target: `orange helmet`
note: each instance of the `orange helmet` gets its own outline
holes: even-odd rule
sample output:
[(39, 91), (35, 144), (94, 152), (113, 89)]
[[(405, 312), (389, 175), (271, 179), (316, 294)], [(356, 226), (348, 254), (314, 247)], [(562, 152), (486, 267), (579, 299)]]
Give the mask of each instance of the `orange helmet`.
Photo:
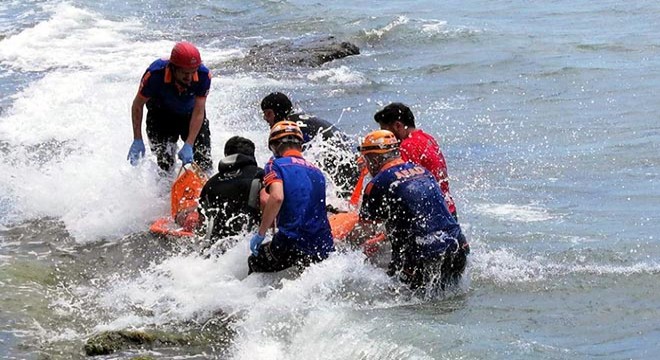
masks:
[(395, 150), (399, 148), (399, 142), (393, 133), (387, 130), (376, 130), (369, 133), (364, 139), (358, 149), (362, 155), (371, 154), (383, 154)]
[(270, 131), (269, 140), (269, 145), (276, 141), (293, 140), (295, 140), (291, 142), (296, 142), (296, 139), (300, 143), (304, 142), (304, 138), (302, 132), (300, 128), (296, 122), (286, 120), (275, 123), (272, 127)]

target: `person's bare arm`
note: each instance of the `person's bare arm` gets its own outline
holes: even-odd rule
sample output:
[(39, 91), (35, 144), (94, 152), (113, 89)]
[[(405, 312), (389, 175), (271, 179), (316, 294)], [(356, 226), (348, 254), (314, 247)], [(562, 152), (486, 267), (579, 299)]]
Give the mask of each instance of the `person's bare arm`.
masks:
[(187, 143), (192, 146), (194, 145), (197, 136), (202, 126), (205, 116), (205, 109), (206, 97), (199, 97), (198, 95), (195, 99), (194, 107), (190, 122), (188, 136), (185, 141)]
[(261, 236), (265, 235), (268, 229), (274, 222), (281, 208), (284, 199), (283, 186), (282, 182), (277, 181), (273, 183), (269, 186), (269, 195), (264, 208), (260, 225), (258, 232)]
[(143, 114), (143, 109), (148, 99), (139, 94), (137, 94), (134, 99), (132, 104), (131, 111), (132, 124), (133, 136), (134, 139), (142, 139), (142, 130), (141, 130)]

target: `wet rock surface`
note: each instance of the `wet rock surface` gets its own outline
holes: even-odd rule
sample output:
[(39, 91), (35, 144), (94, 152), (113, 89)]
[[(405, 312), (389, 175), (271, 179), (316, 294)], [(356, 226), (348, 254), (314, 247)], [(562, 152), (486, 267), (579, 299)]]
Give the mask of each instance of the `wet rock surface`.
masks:
[(248, 51), (248, 54), (237, 63), (231, 63), (230, 66), (235, 65), (244, 68), (248, 68), (254, 70), (268, 70), (292, 67), (318, 67), (325, 63), (346, 57), (359, 54), (360, 50), (356, 45), (350, 42), (337, 39), (333, 36), (308, 38), (296, 40), (284, 40), (255, 46)]
[(202, 352), (210, 351), (217, 354), (227, 349), (235, 333), (230, 327), (230, 322), (225, 317), (222, 321), (216, 320), (210, 321), (201, 328), (184, 333), (170, 332), (163, 330), (128, 330), (106, 331), (97, 334), (89, 338), (84, 345), (85, 355), (90, 356), (106, 355), (131, 350), (148, 350), (174, 348), (198, 349)]

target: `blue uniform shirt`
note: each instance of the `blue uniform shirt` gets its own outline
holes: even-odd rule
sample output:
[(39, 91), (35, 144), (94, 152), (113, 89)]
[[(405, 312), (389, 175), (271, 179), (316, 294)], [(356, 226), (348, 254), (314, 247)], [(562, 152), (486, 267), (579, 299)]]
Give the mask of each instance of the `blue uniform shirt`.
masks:
[(438, 183), (429, 171), (421, 166), (408, 162), (396, 161), (389, 164), (376, 175), (366, 187), (362, 206), (360, 210), (361, 220), (384, 222), (394, 250), (419, 258), (432, 258), (442, 254), (451, 246), (458, 245), (455, 239), (459, 239), (461, 231), (460, 227), (449, 211)]
[(180, 115), (191, 114), (194, 107), (195, 97), (206, 97), (209, 91), (211, 82), (211, 73), (204, 65), (200, 65), (195, 75), (194, 75), (192, 84), (186, 88), (181, 88), (175, 83), (168, 60), (159, 59), (153, 62), (147, 69), (142, 78), (139, 93), (143, 97), (148, 98), (151, 105)]
[(318, 255), (325, 258), (328, 253), (334, 250), (332, 234), (326, 211), (326, 186), (325, 179), (321, 171), (314, 165), (306, 161), (298, 151), (290, 150), (281, 157), (272, 158), (265, 166), (264, 186), (268, 187), (275, 182), (283, 182), (284, 200), (277, 217), (277, 223), (278, 231), (293, 242), (294, 246), (308, 255)]

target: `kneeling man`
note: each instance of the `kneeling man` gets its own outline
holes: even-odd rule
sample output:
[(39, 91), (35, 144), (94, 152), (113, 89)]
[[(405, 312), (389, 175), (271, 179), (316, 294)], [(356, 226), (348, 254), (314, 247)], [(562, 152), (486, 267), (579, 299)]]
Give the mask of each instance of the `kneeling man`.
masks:
[(398, 140), (392, 132), (385, 130), (377, 130), (368, 134), (359, 148), (365, 160), (369, 171), (373, 178), (366, 186), (360, 213), (360, 220), (363, 224), (384, 222), (387, 232), (387, 237), (392, 246), (392, 254), (388, 274), (392, 276), (397, 274), (402, 281), (409, 284), (412, 289), (432, 287), (439, 285), (443, 290), (447, 284), (458, 282), (464, 270), (469, 247), (459, 225), (449, 211), (439, 184), (428, 170), (421, 166), (401, 159)]
[[(249, 272), (273, 272), (280, 271), (295, 265), (303, 267), (326, 258), (334, 249), (332, 234), (326, 211), (326, 185), (323, 173), (314, 165), (305, 160), (301, 153), (303, 141), (302, 132), (296, 123), (289, 121), (280, 121), (271, 128), (269, 139), (269, 146), (274, 156), (265, 167), (264, 185), (268, 194), (258, 231), (249, 242), (252, 255), (248, 258)], [(266, 232), (275, 223), (278, 228), (271, 242), (262, 245)]]

